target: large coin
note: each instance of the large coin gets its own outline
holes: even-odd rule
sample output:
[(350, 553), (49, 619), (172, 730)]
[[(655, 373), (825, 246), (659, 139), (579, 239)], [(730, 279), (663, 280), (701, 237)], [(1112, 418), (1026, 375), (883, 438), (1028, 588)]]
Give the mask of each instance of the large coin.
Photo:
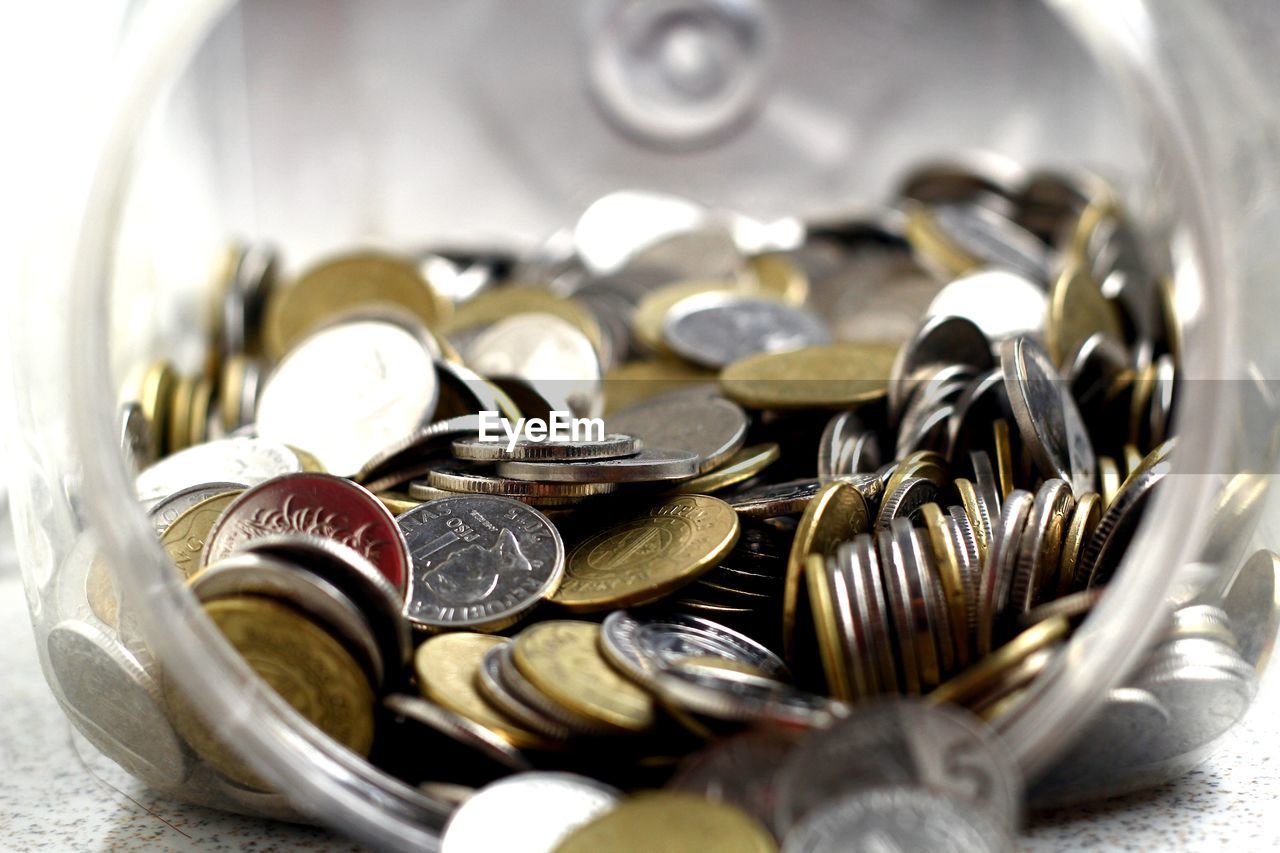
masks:
[(644, 401), (608, 417), (608, 430), (637, 437), (647, 449), (661, 448), (691, 452), (697, 457), (697, 472), (706, 472), (718, 467), (732, 456), (744, 444), (748, 422), (746, 414), (735, 404), (722, 398), (690, 392), (676, 392)]
[(769, 831), (757, 820), (735, 806), (684, 792), (664, 791), (637, 794), (624, 801), (617, 807), (574, 831), (558, 848), (558, 853), (630, 853), (637, 850), (660, 850), (666, 853), (772, 853), (778, 849)]
[(518, 850), (527, 853), (553, 853), (561, 841), (576, 828), (612, 808), (622, 796), (620, 791), (589, 778), (573, 774), (556, 772), (529, 772), (514, 775), (484, 787), (469, 797), (452, 815), (441, 839), (441, 853), (489, 853), (500, 850)]
[(730, 364), (721, 372), (720, 385), (726, 396), (748, 407), (763, 409), (824, 408), (848, 408), (884, 398), (898, 348), (892, 344), (845, 342), (780, 353), (757, 354)]
[(435, 410), (439, 389), (432, 355), (419, 338), (400, 324), (375, 320), (356, 320), (328, 327), (306, 338), (281, 361), (266, 382), (258, 404), (256, 423), (260, 436), (301, 448), (316, 456), (327, 471), (348, 476), (360, 470), (372, 456), (430, 420)]
[(256, 438), (228, 438), (192, 447), (161, 460), (141, 473), (135, 483), (139, 499), (148, 510), (167, 497), (190, 487), (216, 482), (236, 482), (251, 486), (276, 476), (303, 471), (303, 464), (297, 453), (283, 443)]
[(571, 611), (585, 612), (631, 606), (651, 602), (690, 582), (717, 564), (732, 548), (738, 537), (738, 517), (730, 506), (715, 498), (701, 495), (681, 495), (652, 506), (583, 540), (570, 553), (563, 583), (551, 600)]
[(404, 613), (415, 626), (430, 630), (467, 627), (493, 631), (511, 624), (539, 602), (556, 591), (565, 570), (564, 547), (556, 527), (540, 512), (520, 502), (496, 496), (457, 496), (426, 502), (396, 519), (405, 537), (412, 562), (412, 573)]
[(663, 332), (666, 343), (677, 354), (695, 363), (711, 368), (721, 368), (734, 361), (762, 352), (781, 352), (829, 343), (830, 334), (825, 324), (809, 310), (785, 304), (776, 300), (729, 292), (712, 292), (690, 297), (677, 303), (666, 317)]

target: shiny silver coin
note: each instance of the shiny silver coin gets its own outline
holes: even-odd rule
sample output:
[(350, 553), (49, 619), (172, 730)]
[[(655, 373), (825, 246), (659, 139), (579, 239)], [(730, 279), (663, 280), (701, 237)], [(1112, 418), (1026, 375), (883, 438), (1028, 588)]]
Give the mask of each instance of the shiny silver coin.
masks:
[(880, 464), (880, 455), (878, 442), (874, 433), (866, 428), (853, 412), (843, 412), (834, 416), (828, 422), (819, 441), (817, 465), (818, 479), (824, 481), (840, 476), (874, 471)]
[(809, 310), (766, 298), (725, 291), (695, 295), (680, 301), (667, 313), (663, 329), (664, 340), (671, 350), (690, 362), (717, 370), (739, 359), (759, 353), (789, 351), (831, 342), (830, 334), (825, 324)]
[(601, 633), (601, 650), (614, 665), (636, 681), (646, 683), (656, 669), (670, 668), (684, 658), (711, 657), (720, 658), (747, 666), (770, 678), (783, 679), (790, 677), (786, 665), (770, 650), (750, 638), (707, 619), (675, 613), (658, 617), (636, 617), (625, 611), (614, 611), (603, 621)]
[(452, 445), (453, 441), (473, 437), (480, 432), (480, 417), (474, 414), (460, 416), (433, 423), (417, 429), (380, 450), (368, 459), (353, 478), (356, 482), (364, 484), (399, 471), (416, 468), (436, 457)]
[(742, 517), (764, 519), (801, 513), (824, 484), (818, 479), (802, 479), (750, 488), (722, 498)]
[(248, 486), (242, 483), (224, 482), (216, 482), (197, 485), (184, 489), (165, 498), (152, 506), (148, 512), (157, 536), (161, 536), (173, 522), (188, 509), (208, 498), (234, 491), (244, 490)]
[(1233, 673), (1193, 657), (1186, 657), (1157, 672), (1140, 674), (1134, 685), (1151, 693), (1169, 711), (1169, 721), (1165, 729), (1149, 745), (1144, 759), (1148, 762), (1157, 762), (1180, 756), (1214, 741), (1242, 719), (1254, 695), (1256, 684), (1252, 677)]
[(959, 561), (965, 601), (965, 623), (968, 636), (972, 639), (976, 634), (978, 617), (978, 596), (982, 566), (977, 540), (971, 523), (963, 507), (954, 505), (948, 509), (948, 530), (954, 542)]
[(497, 630), (515, 621), (558, 588), (564, 572), (565, 550), (558, 530), (541, 512), (520, 502), (494, 496), (456, 496), (422, 504), (396, 518), (408, 546), (412, 567), (403, 613), (415, 627), (431, 630), (479, 627)]
[[(890, 529), (906, 559), (907, 574), (918, 647), (924, 650), (922, 674), (926, 683), (935, 678), (937, 684), (955, 670), (955, 656), (949, 612), (940, 587), (932, 550), (924, 540), (922, 531), (913, 527), (910, 519), (898, 518), (891, 523)], [(932, 668), (927, 660), (931, 653), (933, 657)]]
[(977, 642), (979, 655), (985, 655), (998, 645), (997, 634), (1007, 609), (1011, 593), (1021, 538), (1034, 502), (1034, 497), (1026, 491), (1014, 490), (1007, 498), (991, 539), (980, 579), (978, 606), (978, 629)]
[(330, 582), (298, 565), (260, 554), (242, 553), (232, 555), (199, 571), (190, 579), (189, 588), (201, 603), (242, 595), (251, 595), (272, 598), (286, 603), (311, 617), (342, 642), (356, 657), (376, 689), (385, 682), (386, 670), (381, 650), (365, 616), (349, 597)]
[(890, 523), (897, 518), (911, 519), (923, 505), (937, 500), (939, 493), (938, 485), (927, 478), (919, 477), (908, 477), (883, 499), (875, 524), (875, 530), (887, 529)]
[(1280, 619), (1280, 598), (1277, 594), (1280, 589), (1276, 576), (1280, 563), (1280, 557), (1270, 550), (1259, 550), (1249, 557), (1233, 577), (1222, 601), (1222, 608), (1227, 615), (1233, 632), (1238, 638), (1242, 658), (1261, 672), (1266, 666)]
[(385, 709), (401, 719), (427, 728), (477, 752), (505, 767), (519, 771), (532, 770), (531, 766), (523, 754), (490, 730), (421, 697), (404, 694), (392, 694), (381, 700)]
[(815, 732), (799, 745), (780, 770), (776, 827), (787, 829), (823, 805), (863, 789), (891, 786), (921, 787), (964, 804), (969, 811), (987, 813), (999, 826), (1015, 826), (1022, 792), (1022, 779), (1016, 763), (992, 731), (969, 713), (913, 700), (884, 700), (855, 707), (850, 715), (824, 731)]
[(786, 832), (781, 853), (840, 853), (877, 850), (934, 851), (941, 853), (1011, 853), (1016, 849), (1010, 826), (1002, 824), (987, 812), (973, 809), (970, 803), (923, 787), (903, 786), (872, 788), (850, 792), (817, 808)]
[(801, 691), (770, 678), (684, 662), (655, 672), (649, 684), (661, 699), (685, 711), (723, 721), (804, 728), (823, 728), (847, 712), (847, 706), (835, 700)]
[(513, 444), (504, 437), (496, 441), (485, 441), (477, 437), (457, 439), (452, 442), (452, 451), (455, 458), (485, 462), (507, 461), (564, 462), (608, 459), (632, 456), (641, 450), (642, 446), (639, 440), (627, 435), (612, 434), (600, 440), (586, 439), (571, 441), (535, 441), (525, 438), (517, 439)]
[(1127, 551), (1146, 506), (1157, 487), (1172, 470), (1171, 456), (1175, 440), (1171, 440), (1154, 451), (1143, 465), (1124, 481), (1121, 488), (1103, 513), (1097, 528), (1081, 552), (1074, 577), (1077, 586), (1096, 586), (1104, 584), (1114, 573)]
[(587, 777), (562, 772), (527, 772), (514, 775), (486, 786), (471, 796), (456, 810), (446, 826), (441, 840), (440, 853), (490, 853), (497, 850), (518, 850), (530, 853), (552, 853), (563, 839), (579, 826), (612, 808), (623, 797), (622, 792)]
[(919, 327), (914, 336), (900, 351), (893, 366), (888, 394), (891, 418), (896, 421), (914, 391), (922, 370), (937, 365), (966, 365), (978, 371), (990, 370), (994, 364), (990, 341), (979, 327), (965, 317), (931, 313)]
[(53, 691), (74, 725), (92, 744), (134, 776), (161, 790), (173, 789), (187, 778), (193, 767), (192, 756), (168, 721), (158, 685), (121, 643), (96, 626), (69, 619), (53, 626), (45, 640)]
[(696, 454), (698, 472), (703, 473), (718, 467), (730, 458), (744, 443), (749, 422), (747, 415), (738, 405), (721, 397), (677, 392), (645, 400), (610, 416), (606, 421), (608, 431), (638, 437), (646, 448), (662, 448), (687, 451)]
[(495, 470), (498, 476), (517, 480), (547, 483), (640, 483), (686, 479), (698, 474), (698, 456), (690, 451), (646, 446), (634, 455), (626, 457), (579, 461), (508, 461), (496, 463)]
[(529, 730), (540, 734), (553, 741), (565, 741), (573, 735), (573, 731), (526, 702), (506, 685), (502, 672), (502, 661), (504, 654), (509, 654), (509, 643), (491, 649), (483, 656), (481, 668), (477, 674), (477, 688), (490, 703)]
[(980, 205), (966, 204), (945, 204), (932, 207), (933, 222), (947, 237), (983, 267), (1010, 270), (1037, 282), (1047, 282), (1051, 273), (1052, 260), (1049, 248), (1035, 236), (997, 211)]
[(121, 448), (124, 455), (127, 471), (134, 475), (152, 465), (157, 457), (157, 440), (140, 404), (134, 400), (121, 404), (119, 417), (120, 423)]
[(567, 411), (582, 417), (598, 417), (603, 409), (603, 399), (599, 356), (591, 342), (582, 331), (562, 318), (546, 313), (535, 312), (513, 315), (490, 325), (463, 349), (464, 360), (474, 370), (485, 376), (515, 378), (525, 381), (556, 410)]
[(280, 475), (301, 472), (303, 465), (297, 454), (285, 444), (261, 438), (228, 438), (191, 447), (169, 456), (146, 469), (137, 478), (135, 486), (144, 509), (148, 510), (167, 497), (190, 487), (217, 482), (237, 482), (251, 486)]
[[(579, 499), (606, 494), (616, 489), (616, 482), (554, 482), (522, 480), (488, 474), (489, 469), (458, 462), (443, 462), (436, 465), (428, 474), (427, 485), (444, 491), (469, 494), (514, 497)], [(410, 485), (409, 494), (420, 499), (427, 499), (427, 493), (415, 492), (416, 483)]]
[(1044, 476), (1059, 478), (1069, 483), (1074, 494), (1082, 495), (1094, 489), (1096, 461), (1089, 436), (1075, 403), (1066, 392), (1056, 368), (1043, 348), (1029, 338), (1021, 337), (1001, 342), (1001, 365), (1008, 397), (1021, 438)]
[(957, 278), (943, 288), (928, 307), (927, 317), (954, 316), (969, 320), (993, 342), (1026, 335), (1039, 336), (1043, 327), (1048, 304), (1047, 292), (1042, 285), (1021, 275), (1001, 270), (986, 270)]
[(876, 693), (898, 693), (900, 681), (895, 660), (892, 618), (888, 609), (883, 576), (871, 534), (860, 534), (851, 541), (840, 546), (837, 555), (844, 568), (855, 607), (854, 612), (860, 626), (866, 649), (866, 659), (862, 664), (869, 665), (868, 684), (874, 686)]
[(709, 799), (735, 805), (768, 826), (773, 822), (777, 770), (800, 739), (799, 733), (775, 729), (761, 729), (718, 740), (684, 759), (665, 787), (669, 789), (696, 793)]
[(934, 679), (936, 679), (936, 652), (931, 644), (921, 643), (916, 633), (916, 611), (913, 607), (911, 583), (908, 578), (911, 571), (907, 564), (908, 557), (890, 528), (878, 530), (875, 537), (876, 553), (884, 591), (884, 600), (889, 620), (892, 624), (902, 689), (908, 695), (919, 696), (926, 687), (924, 674), (926, 653), (934, 663)]
[(1060, 545), (1076, 503), (1070, 487), (1066, 482), (1055, 478), (1046, 481), (1036, 493), (1023, 534), (1020, 539), (1009, 605), (1013, 612), (1020, 616), (1030, 610), (1056, 589), (1059, 567)]
[(985, 451), (972, 451), (970, 455), (971, 464), (974, 470), (974, 484), (983, 516), (981, 520), (986, 530), (986, 541), (990, 542), (994, 529), (994, 524), (1002, 509), (1001, 491), (990, 454)]
[(286, 355), (267, 379), (258, 402), (256, 421), (259, 436), (298, 447), (314, 455), (329, 472), (344, 476), (355, 474), (374, 454), (431, 420), (440, 393), (432, 355), (422, 343), (422, 337), (399, 324), (382, 320), (357, 320), (333, 325), (311, 334)]

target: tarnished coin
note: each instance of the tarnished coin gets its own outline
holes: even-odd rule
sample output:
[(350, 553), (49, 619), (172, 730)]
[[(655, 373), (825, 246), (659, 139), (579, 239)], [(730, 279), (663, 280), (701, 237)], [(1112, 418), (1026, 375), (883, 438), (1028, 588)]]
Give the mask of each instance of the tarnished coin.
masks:
[(496, 850), (519, 850), (531, 853), (553, 853), (563, 839), (575, 829), (614, 807), (623, 796), (620, 791), (589, 778), (573, 774), (556, 772), (527, 772), (514, 775), (488, 785), (471, 795), (451, 816), (441, 838), (441, 853), (489, 853)]
[(653, 700), (647, 692), (622, 676), (606, 661), (599, 650), (600, 627), (591, 623), (561, 620), (537, 623), (523, 630), (512, 643), (512, 656), (515, 666), (539, 691), (562, 707), (621, 732), (640, 732), (650, 728), (654, 721)]
[(609, 430), (638, 438), (645, 448), (661, 448), (695, 453), (697, 472), (706, 472), (718, 467), (730, 458), (744, 443), (748, 421), (746, 414), (736, 404), (719, 397), (677, 392), (644, 401), (610, 416), (605, 424)]
[(587, 439), (572, 441), (551, 440), (537, 441), (526, 438), (518, 438), (513, 444), (504, 439), (496, 441), (473, 438), (455, 439), (452, 443), (453, 456), (460, 459), (491, 462), (502, 461), (564, 462), (609, 459), (631, 456), (639, 452), (643, 446), (640, 440), (631, 436), (614, 433), (599, 440)]
[(551, 461), (505, 461), (496, 463), (495, 472), (500, 477), (546, 483), (640, 483), (684, 479), (699, 473), (699, 455), (689, 451), (647, 446), (633, 455), (618, 458), (559, 462)]
[(466, 364), (485, 376), (517, 378), (529, 383), (555, 410), (570, 411), (579, 416), (599, 416), (603, 410), (600, 361), (596, 347), (579, 328), (555, 315), (540, 312), (515, 314), (492, 324), (462, 349)]
[(648, 603), (693, 580), (717, 564), (730, 551), (738, 537), (739, 524), (735, 511), (723, 501), (703, 495), (680, 495), (654, 505), (581, 541), (573, 548), (568, 559), (564, 580), (551, 600), (570, 611), (587, 612)]
[(191, 577), (201, 566), (204, 549), (216, 524), (223, 514), (238, 498), (244, 490), (236, 490), (219, 493), (192, 506), (170, 524), (161, 536), (161, 543), (170, 559), (185, 579)]
[(341, 475), (353, 475), (376, 453), (429, 421), (435, 411), (439, 390), (432, 356), (419, 337), (397, 323), (372, 320), (347, 321), (316, 332), (297, 345), (275, 368), (262, 390), (255, 419), (260, 437), (283, 442), (314, 454), (329, 472)]
[(1074, 402), (1066, 392), (1053, 363), (1039, 345), (1024, 337), (1004, 341), (1001, 346), (1001, 364), (1007, 392), (1022, 441), (1046, 477), (1058, 477), (1070, 484), (1073, 493), (1082, 494), (1094, 489), (1096, 461), (1089, 436)]
[(825, 324), (809, 310), (771, 299), (739, 293), (715, 291), (682, 299), (673, 306), (664, 321), (663, 338), (668, 347), (680, 356), (700, 365), (717, 369), (756, 353), (789, 351), (829, 343), (830, 334)]
[(141, 504), (148, 510), (167, 497), (190, 487), (217, 482), (236, 482), (251, 486), (277, 476), (303, 471), (303, 465), (298, 455), (285, 444), (258, 438), (231, 438), (210, 442), (187, 449), (161, 460), (140, 474), (135, 484)]
[(850, 408), (880, 399), (886, 395), (897, 347), (882, 343), (843, 342), (780, 353), (763, 353), (742, 359), (726, 366), (720, 375), (720, 387), (726, 396), (747, 407), (759, 409)]
[(189, 509), (207, 499), (221, 494), (243, 491), (247, 486), (241, 483), (225, 482), (217, 482), (197, 485), (181, 490), (160, 501), (150, 508), (148, 515), (152, 522), (157, 535), (162, 536), (167, 528)]
[(605, 618), (601, 628), (601, 651), (620, 671), (642, 684), (654, 669), (667, 667), (682, 659), (690, 658), (713, 657), (739, 662), (764, 675), (775, 678), (787, 678), (787, 668), (777, 656), (753, 639), (707, 619), (677, 613), (663, 616), (637, 617), (625, 611), (616, 611)]
[(994, 269), (976, 272), (954, 279), (939, 292), (927, 310), (927, 316), (954, 316), (969, 320), (991, 340), (997, 342), (1021, 336), (1040, 336), (1049, 301), (1042, 285), (1017, 273)]
[(580, 826), (559, 845), (556, 853), (630, 853), (637, 850), (660, 850), (666, 853), (775, 853), (777, 846), (770, 832), (757, 820), (735, 806), (687, 793), (671, 791), (651, 791), (633, 795), (585, 825)]
[(533, 606), (556, 591), (564, 574), (565, 552), (558, 530), (540, 511), (516, 501), (494, 496), (459, 496), (426, 502), (397, 519), (413, 565), (404, 614), (415, 626), (429, 631), (467, 627), (494, 632), (515, 622)]
[(305, 473), (278, 477), (250, 488), (229, 505), (209, 534), (203, 553), (203, 564), (210, 564), (244, 547), (255, 539), (276, 534), (302, 533), (327, 538), (350, 548), (368, 560), (403, 594), (408, 585), (409, 561), (403, 537), (392, 515), (372, 493), (348, 480), (327, 474)]

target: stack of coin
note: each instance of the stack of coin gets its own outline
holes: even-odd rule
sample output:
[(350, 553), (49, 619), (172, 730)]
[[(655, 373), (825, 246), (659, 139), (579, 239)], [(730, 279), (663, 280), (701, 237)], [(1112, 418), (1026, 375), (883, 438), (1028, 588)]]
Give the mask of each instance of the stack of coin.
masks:
[[(148, 365), (122, 411), (124, 446), (138, 465), (137, 492), (179, 574), (248, 664), (323, 731), (409, 783), (435, 816), (456, 806), (468, 787), (535, 766), (541, 772), (487, 786), (454, 817), (456, 838), (492, 838), (482, 816), (526, 788), (565, 814), (564, 832), (546, 830), (569, 849), (602, 849), (660, 812), (683, 832), (722, 830), (745, 846), (819, 849), (832, 832), (883, 834), (910, 848), (958, 820), (969, 838), (1012, 829), (1020, 783), (989, 732), (955, 705), (1001, 729), (1050, 667), (1124, 560), (1146, 510), (1170, 473), (1180, 346), (1166, 279), (1109, 186), (1087, 175), (985, 169), (959, 162), (920, 167), (883, 211), (861, 221), (811, 223), (789, 244), (739, 246), (722, 216), (682, 201), (682, 226), (629, 235), (626, 193), (597, 201), (573, 230), (573, 254), (426, 250), (415, 257), (363, 250), (333, 257), (278, 285), (274, 252), (240, 250), (216, 293), (220, 308), (206, 371), (190, 381), (163, 361)], [(1219, 589), (1189, 611), (1133, 684), (1108, 699), (1118, 718), (1181, 717), (1178, 736), (1132, 760), (1160, 761), (1217, 733), (1195, 722), (1195, 708), (1221, 697), (1247, 702), (1250, 637), (1274, 617), (1231, 613)], [(851, 733), (887, 724), (882, 707), (896, 708), (898, 747), (935, 729), (979, 742), (998, 807), (907, 767), (895, 752), (880, 781), (856, 775)], [(731, 744), (746, 726), (759, 738), (753, 789), (720, 805), (688, 795), (646, 794), (611, 808), (616, 790), (561, 771), (593, 774), (620, 788), (651, 786), (703, 742)], [(218, 773), (246, 789), (263, 787), (162, 678), (165, 705), (184, 741)], [(702, 756), (687, 790), (735, 789), (734, 762)], [(1225, 523), (1244, 524), (1258, 491), (1233, 481), (1218, 506)], [(604, 417), (594, 433), (545, 437), (548, 422)], [(775, 784), (793, 810), (782, 818), (757, 807)], [(112, 612), (112, 585), (95, 572), (95, 611)], [(415, 760), (428, 747), (460, 758), (456, 765)], [(851, 780), (819, 791), (814, 779)], [(129, 601), (115, 619), (127, 634)], [(879, 706), (896, 694), (921, 699)]]

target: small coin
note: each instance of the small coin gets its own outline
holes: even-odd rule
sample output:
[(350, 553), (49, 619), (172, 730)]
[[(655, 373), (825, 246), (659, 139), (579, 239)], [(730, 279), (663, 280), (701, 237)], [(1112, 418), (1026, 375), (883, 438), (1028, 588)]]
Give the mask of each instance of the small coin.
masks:
[(645, 447), (687, 451), (696, 455), (696, 473), (704, 473), (722, 465), (743, 445), (749, 420), (739, 406), (720, 397), (683, 393), (675, 393), (644, 401), (609, 417), (606, 425), (610, 431), (636, 436)]
[(498, 476), (512, 479), (546, 483), (641, 483), (683, 479), (694, 476), (699, 470), (699, 456), (691, 451), (646, 446), (634, 455), (617, 458), (562, 462), (548, 461), (499, 461), (494, 469)]
[(772, 299), (738, 293), (713, 291), (683, 299), (672, 306), (663, 323), (663, 338), (668, 347), (678, 355), (702, 366), (719, 369), (735, 361), (757, 353), (789, 351), (829, 343), (830, 334), (825, 324), (809, 310)]
[(1075, 587), (1076, 570), (1085, 545), (1093, 536), (1100, 521), (1102, 508), (1102, 497), (1094, 491), (1080, 496), (1073, 510), (1070, 521), (1063, 536), (1058, 571), (1057, 592), (1060, 596), (1065, 595)]
[(604, 621), (601, 628), (601, 652), (623, 673), (643, 684), (654, 669), (668, 667), (681, 659), (713, 657), (740, 663), (765, 676), (779, 678), (787, 677), (787, 668), (779, 658), (755, 640), (707, 619), (677, 613), (658, 617), (637, 617), (625, 611), (614, 611)]
[(146, 460), (159, 460), (168, 453), (166, 442), (168, 431), (168, 421), (177, 374), (172, 365), (166, 361), (153, 361), (142, 369), (136, 381), (136, 401), (149, 428), (142, 458)]
[(611, 809), (623, 797), (620, 791), (589, 778), (569, 773), (551, 772), (527, 772), (514, 775), (488, 785), (468, 797), (451, 816), (441, 838), (441, 853), (489, 853), (496, 850), (519, 850), (531, 853), (553, 853), (563, 839), (577, 828)]
[(899, 483), (893, 491), (886, 494), (875, 521), (875, 530), (887, 529), (894, 519), (914, 519), (922, 507), (937, 500), (940, 488), (934, 482), (923, 477), (908, 477)]
[(653, 701), (649, 694), (619, 674), (602, 656), (598, 647), (600, 629), (596, 624), (561, 620), (534, 624), (517, 635), (512, 646), (512, 658), (517, 669), (545, 696), (574, 713), (603, 724), (621, 732), (641, 732), (650, 728), (654, 721)]
[(880, 399), (886, 395), (897, 347), (881, 343), (842, 342), (781, 353), (764, 353), (745, 358), (726, 366), (720, 375), (720, 387), (726, 396), (747, 407), (759, 409), (850, 408)]
[(1076, 502), (1067, 483), (1057, 479), (1049, 479), (1037, 491), (1023, 534), (1020, 539), (1009, 605), (1015, 616), (1027, 612), (1042, 601), (1051, 589), (1056, 591), (1063, 538)]
[(570, 441), (551, 440), (538, 442), (523, 437), (510, 444), (506, 441), (484, 441), (477, 437), (456, 439), (452, 442), (452, 452), (456, 458), (477, 461), (503, 461), (564, 462), (608, 459), (631, 456), (640, 451), (643, 446), (639, 440), (630, 436), (615, 433), (598, 440), (586, 439)]
[(226, 508), (206, 540), (202, 561), (206, 566), (242, 548), (255, 539), (276, 534), (300, 533), (330, 539), (355, 551), (375, 566), (403, 596), (408, 584), (409, 561), (403, 537), (392, 515), (372, 493), (346, 479), (319, 473), (303, 473), (278, 477), (255, 486), (240, 495)]
[(863, 670), (857, 668), (852, 659), (852, 649), (857, 645), (849, 596), (835, 558), (812, 554), (807, 558), (804, 574), (819, 654), (826, 680), (828, 695), (843, 701), (851, 701), (870, 692)]
[(574, 733), (573, 729), (558, 722), (556, 718), (543, 712), (536, 706), (527, 702), (508, 685), (508, 672), (514, 670), (514, 665), (508, 661), (510, 653), (510, 641), (508, 640), (489, 649), (482, 659), (476, 682), (477, 689), (492, 705), (529, 730), (537, 733), (552, 742), (561, 742), (570, 738)]
[(667, 499), (608, 527), (578, 543), (569, 554), (564, 580), (551, 600), (572, 612), (586, 612), (637, 605), (653, 601), (692, 581), (716, 565), (731, 550), (738, 537), (739, 524), (735, 511), (723, 501), (704, 495), (682, 495)]
[(959, 543), (952, 537), (948, 520), (936, 503), (922, 505), (920, 514), (937, 573), (937, 580), (946, 605), (951, 634), (947, 641), (952, 644), (958, 661), (966, 662), (969, 656), (968, 643), (967, 588), (961, 567), (962, 561)]
[(980, 372), (990, 370), (994, 364), (991, 349), (991, 343), (981, 329), (968, 319), (954, 315), (938, 314), (928, 318), (921, 324), (912, 340), (899, 351), (894, 364), (893, 379), (888, 392), (890, 414), (896, 419), (900, 415), (918, 384), (918, 378), (930, 368), (940, 365), (968, 365)]
[(253, 486), (273, 477), (302, 471), (303, 465), (297, 454), (284, 444), (257, 438), (228, 438), (189, 448), (159, 461), (139, 475), (135, 484), (140, 502), (148, 510), (167, 497), (190, 487), (217, 482), (235, 482)]
[(832, 417), (825, 427), (819, 443), (817, 466), (818, 479), (826, 481), (835, 477), (872, 471), (879, 467), (880, 453), (874, 433), (864, 427), (853, 412), (842, 412)]
[(403, 534), (412, 569), (403, 613), (416, 627), (427, 630), (470, 628), (494, 632), (515, 622), (539, 602), (553, 594), (561, 582), (565, 565), (564, 546), (556, 527), (539, 511), (520, 502), (500, 497), (464, 495), (434, 500), (420, 505), (396, 520)]
[(153, 505), (148, 512), (148, 516), (151, 520), (157, 535), (162, 536), (168, 527), (189, 509), (207, 499), (225, 493), (243, 491), (247, 486), (241, 483), (218, 482), (197, 485), (179, 491)]
[(653, 791), (632, 795), (610, 810), (572, 832), (557, 848), (557, 853), (624, 853), (641, 849), (661, 850), (665, 853), (775, 853), (777, 846), (770, 832), (758, 821), (737, 807), (692, 794), (672, 791)]
[[(428, 473), (427, 486), (448, 492), (546, 500), (566, 499), (574, 502), (583, 498), (607, 494), (615, 490), (618, 484), (611, 482), (557, 482), (522, 480), (492, 475), (487, 468), (479, 468), (465, 463), (445, 461), (434, 465)], [(409, 485), (409, 495), (424, 500), (439, 496), (421, 488), (417, 481)]]
[(706, 494), (713, 493), (753, 478), (782, 456), (778, 445), (773, 442), (741, 448), (721, 466), (682, 482), (671, 491), (681, 494)]
[(1081, 553), (1075, 576), (1077, 586), (1095, 586), (1105, 583), (1117, 569), (1135, 533), (1146, 506), (1158, 485), (1166, 478), (1172, 469), (1173, 439), (1154, 450), (1124, 482), (1115, 497), (1102, 514), (1098, 526)]
[(691, 298), (719, 294), (731, 295), (740, 291), (733, 284), (717, 280), (682, 281), (657, 288), (645, 294), (636, 305), (631, 321), (632, 333), (646, 351), (659, 356), (673, 356), (667, 345), (664, 332), (667, 319), (676, 305)]
[(437, 458), (454, 440), (474, 437), (480, 431), (480, 419), (478, 415), (471, 414), (445, 419), (419, 428), (380, 450), (367, 460), (353, 478), (358, 483), (365, 484), (402, 470), (414, 469)]
[(237, 500), (244, 490), (237, 489), (219, 493), (196, 504), (185, 511), (169, 525), (161, 536), (161, 543), (167, 554), (184, 579), (191, 577), (201, 566), (204, 549), (216, 524), (226, 510)]

